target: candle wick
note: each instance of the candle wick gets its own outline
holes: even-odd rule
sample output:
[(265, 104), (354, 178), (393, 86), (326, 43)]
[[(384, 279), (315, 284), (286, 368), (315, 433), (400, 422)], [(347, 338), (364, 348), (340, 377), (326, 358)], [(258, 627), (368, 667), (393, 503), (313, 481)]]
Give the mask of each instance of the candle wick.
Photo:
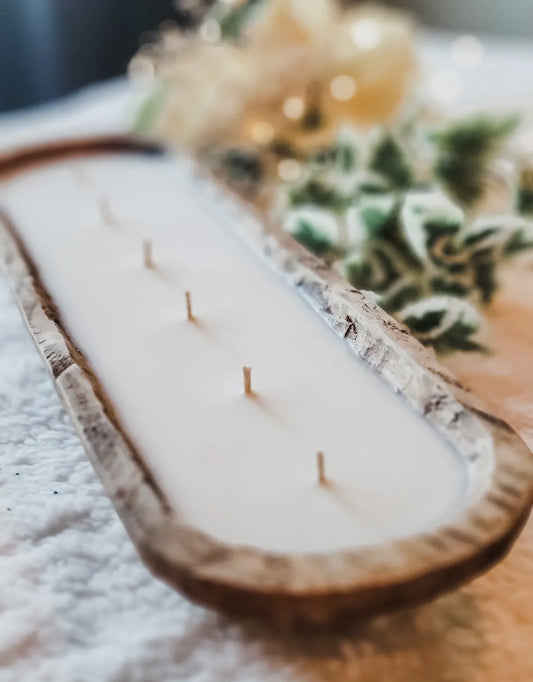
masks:
[(108, 226), (117, 226), (118, 222), (111, 208), (109, 201), (102, 197), (99, 201), (99, 208), (101, 216), (102, 222)]
[(318, 481), (320, 485), (327, 485), (327, 480), (325, 472), (325, 462), (324, 453), (320, 450), (317, 454)]
[(152, 249), (152, 242), (149, 240), (145, 240), (143, 243), (143, 248), (144, 266), (149, 269), (153, 268)]
[(196, 321), (192, 310), (191, 296), (189, 291), (186, 291), (185, 294), (186, 303), (187, 317), (188, 321), (192, 322)]
[(252, 395), (253, 391), (251, 385), (251, 367), (247, 366), (243, 366), (244, 391), (245, 395)]

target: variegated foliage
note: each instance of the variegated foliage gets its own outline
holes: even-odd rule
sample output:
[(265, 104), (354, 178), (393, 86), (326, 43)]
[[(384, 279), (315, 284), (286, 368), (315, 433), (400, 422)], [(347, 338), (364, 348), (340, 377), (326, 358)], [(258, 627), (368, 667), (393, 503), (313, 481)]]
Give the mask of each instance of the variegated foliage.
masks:
[(299, 182), (284, 186), (280, 208), (285, 228), (299, 241), (344, 274), (353, 285), (368, 292), (383, 307), (409, 326), (421, 341), (442, 351), (481, 349), (474, 336), (482, 322), (474, 307), (490, 302), (498, 284), (497, 269), (507, 258), (533, 245), (533, 225), (526, 213), (533, 208), (531, 171), (522, 170), (516, 192), (516, 210), (499, 215), (485, 215), (476, 207), (483, 194), (488, 168), (503, 139), (514, 128), (515, 120), (494, 121), (484, 118), (461, 121), (437, 132), (423, 130), (419, 124), (405, 126), (398, 132), (381, 129), (363, 137), (352, 130), (343, 130), (334, 146), (309, 160)]

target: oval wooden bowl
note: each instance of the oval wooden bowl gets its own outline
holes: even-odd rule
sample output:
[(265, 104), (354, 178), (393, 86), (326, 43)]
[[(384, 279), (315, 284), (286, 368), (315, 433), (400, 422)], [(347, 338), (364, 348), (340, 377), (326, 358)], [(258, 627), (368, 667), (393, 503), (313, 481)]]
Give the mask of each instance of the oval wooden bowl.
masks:
[[(39, 280), (38, 266), (28, 258), (15, 226), (4, 212), (0, 221), (0, 256), (26, 322), (92, 462), (140, 554), (152, 572), (198, 602), (230, 613), (258, 617), (283, 625), (299, 623), (322, 624), (350, 616), (361, 617), (422, 602), (454, 588), (487, 569), (506, 553), (529, 514), (533, 498), (533, 456), (515, 432), (504, 422), (488, 413), (476, 398), (460, 385), (403, 327), (289, 238), (276, 238), (263, 220), (214, 182), (198, 175), (202, 190), (235, 218), (244, 239), (256, 250), (268, 256), (316, 310), (361, 358), (448, 440), (463, 459), (470, 483), (463, 506), (442, 526), (430, 532), (381, 545), (319, 555), (281, 555), (223, 543), (181, 522), (122, 428), (97, 379), (65, 331), (59, 313)], [(28, 149), (0, 157), (0, 181), (27, 168), (68, 157), (107, 152), (154, 152), (158, 149), (125, 138), (110, 137), (70, 141)]]

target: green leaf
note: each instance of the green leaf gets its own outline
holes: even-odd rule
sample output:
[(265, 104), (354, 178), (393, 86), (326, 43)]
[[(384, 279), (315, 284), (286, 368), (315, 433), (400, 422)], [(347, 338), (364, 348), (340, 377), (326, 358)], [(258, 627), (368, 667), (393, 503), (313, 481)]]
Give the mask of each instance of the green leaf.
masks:
[(498, 119), (487, 116), (474, 116), (458, 120), (438, 132), (434, 133), (433, 137), (441, 149), (445, 149), (454, 153), (478, 156), (482, 155), (489, 151), (494, 151), (494, 146), (505, 140), (517, 127), (520, 121), (519, 116), (513, 115)]
[(360, 198), (357, 207), (362, 221), (366, 229), (367, 235), (369, 239), (380, 238), (384, 236), (392, 230), (396, 228), (398, 216), (396, 195), (390, 194), (378, 194), (376, 195), (365, 195)]
[(421, 288), (419, 284), (409, 277), (405, 277), (391, 285), (391, 287), (380, 294), (380, 306), (389, 313), (393, 314), (400, 310), (410, 303), (415, 301), (420, 298), (421, 292)]
[(357, 189), (361, 194), (370, 195), (370, 194), (379, 195), (390, 192), (391, 188), (389, 184), (381, 177), (374, 173), (373, 173), (363, 171), (358, 174), (357, 181)]
[(407, 269), (401, 255), (395, 247), (383, 240), (373, 240), (366, 243), (360, 248), (354, 250), (343, 260), (343, 270), (348, 280), (357, 288), (371, 290), (381, 294), (405, 275)]
[(507, 256), (513, 255), (527, 249), (533, 248), (533, 231), (531, 227), (528, 229), (518, 230), (511, 236), (504, 249), (504, 255)]
[(408, 326), (422, 343), (432, 346), (441, 353), (460, 350), (467, 351), (484, 351), (484, 347), (473, 338), (474, 334), (480, 329), (480, 317), (470, 303), (452, 296), (433, 296), (416, 302), (408, 306), (398, 313), (398, 319)]
[(356, 168), (359, 157), (359, 148), (361, 144), (360, 138), (351, 128), (343, 127), (338, 134), (335, 152), (335, 166), (338, 171), (342, 173), (352, 173)]
[(152, 131), (162, 110), (167, 101), (169, 93), (168, 88), (162, 85), (160, 85), (151, 92), (141, 104), (136, 113), (133, 125), (133, 134), (146, 134)]
[(443, 275), (436, 275), (430, 279), (430, 283), (431, 289), (434, 294), (446, 294), (461, 297), (467, 296), (471, 290), (471, 282), (468, 280), (461, 279)]
[(430, 309), (418, 316), (406, 314), (403, 318), (404, 323), (415, 333), (427, 333), (440, 325), (445, 314), (445, 309), (440, 309), (434, 310)]
[(212, 19), (218, 22), (221, 30), (221, 36), (226, 39), (236, 40), (240, 37), (242, 30), (257, 8), (257, 6), (264, 0), (247, 0), (243, 3), (233, 7), (229, 3), (221, 2), (217, 0), (206, 15), (206, 19)]
[(488, 239), (493, 237), (498, 234), (500, 228), (495, 225), (484, 225), (476, 229), (470, 229), (465, 235), (462, 240), (463, 245), (467, 247), (476, 247), (480, 244), (484, 243)]
[(518, 189), (517, 208), (520, 213), (527, 214), (533, 214), (533, 188), (523, 186)]
[(406, 188), (413, 182), (413, 175), (406, 155), (401, 147), (391, 133), (385, 132), (374, 147), (372, 151), (368, 165), (369, 169), (381, 175), (389, 181), (394, 187), (401, 188)]
[(324, 257), (336, 251), (339, 237), (339, 230), (337, 222), (333, 216), (326, 212), (313, 209), (301, 209), (290, 212), (287, 216), (284, 223), (284, 229), (288, 232), (299, 242), (317, 256)]
[(488, 164), (500, 146), (516, 128), (520, 119), (514, 115), (499, 120), (485, 116), (477, 116), (457, 121), (432, 136), (437, 148), (437, 155), (434, 167), (435, 174), (443, 182), (454, 197), (464, 204), (469, 205), (480, 198), (483, 192), (484, 180)]
[(460, 319), (450, 326), (438, 339), (434, 339), (431, 344), (439, 353), (447, 353), (459, 351), (476, 352), (486, 352), (487, 348), (471, 337), (476, 332), (466, 323)]
[(460, 231), (465, 219), (463, 210), (443, 194), (437, 191), (413, 192), (406, 192), (403, 205), (400, 212), (400, 224), (409, 249), (423, 263), (427, 259), (438, 240), (444, 237), (453, 237)]
[(348, 198), (344, 196), (333, 187), (318, 179), (312, 178), (302, 184), (289, 189), (289, 201), (291, 206), (295, 207), (305, 205), (312, 205), (337, 210), (344, 208), (349, 202)]
[(483, 193), (483, 180), (485, 169), (484, 165), (479, 159), (448, 152), (443, 152), (437, 159), (435, 167), (435, 173), (445, 184), (447, 188), (455, 198), (463, 204), (468, 206), (473, 203), (481, 197)]
[(482, 302), (488, 304), (491, 300), (493, 295), (497, 288), (496, 269), (496, 263), (491, 260), (482, 260), (474, 264), (475, 283), (480, 293)]
[(346, 173), (351, 171), (355, 168), (357, 156), (354, 148), (348, 145), (346, 145), (337, 147), (336, 154), (336, 165), (341, 171)]
[(533, 247), (533, 224), (526, 220), (515, 215), (492, 216), (487, 218), (482, 217), (474, 221), (467, 229), (462, 238), (462, 243), (468, 251), (472, 260), (491, 260), (496, 263), (504, 256), (508, 256)]
[(517, 196), (517, 209), (520, 213), (528, 215), (529, 214), (533, 214), (533, 167), (527, 165), (520, 170), (519, 179), (519, 184)]
[(370, 289), (374, 290), (373, 283), (373, 265), (365, 256), (361, 251), (357, 253), (352, 253), (343, 263), (343, 273), (347, 280), (354, 286), (360, 289)]

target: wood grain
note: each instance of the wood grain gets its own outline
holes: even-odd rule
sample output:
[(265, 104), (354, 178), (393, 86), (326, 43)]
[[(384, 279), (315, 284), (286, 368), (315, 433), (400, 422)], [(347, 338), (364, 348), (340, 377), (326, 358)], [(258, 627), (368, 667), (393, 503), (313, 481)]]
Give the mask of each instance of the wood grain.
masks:
[[(451, 443), (468, 468), (470, 483), (465, 504), (448, 524), (430, 532), (384, 545), (319, 555), (282, 555), (224, 544), (182, 523), (172, 509), (121, 425), (98, 380), (64, 329), (60, 315), (40, 281), (37, 265), (28, 256), (8, 215), (0, 215), (0, 257), (24, 318), (90, 458), (142, 558), (156, 575), (202, 604), (236, 614), (258, 617), (283, 625), (301, 623), (323, 625), (347, 617), (363, 617), (429, 600), (486, 570), (506, 553), (529, 514), (533, 498), (533, 455), (508, 424), (491, 414), (480, 400), (467, 391), (404, 328), (293, 241), (275, 234), (272, 226), (220, 186), (190, 166), (202, 191), (233, 219), (245, 242), (271, 259), (291, 284), (362, 359)], [(0, 180), (56, 159), (110, 152), (155, 152), (154, 148), (121, 137), (70, 141), (0, 157)]]

